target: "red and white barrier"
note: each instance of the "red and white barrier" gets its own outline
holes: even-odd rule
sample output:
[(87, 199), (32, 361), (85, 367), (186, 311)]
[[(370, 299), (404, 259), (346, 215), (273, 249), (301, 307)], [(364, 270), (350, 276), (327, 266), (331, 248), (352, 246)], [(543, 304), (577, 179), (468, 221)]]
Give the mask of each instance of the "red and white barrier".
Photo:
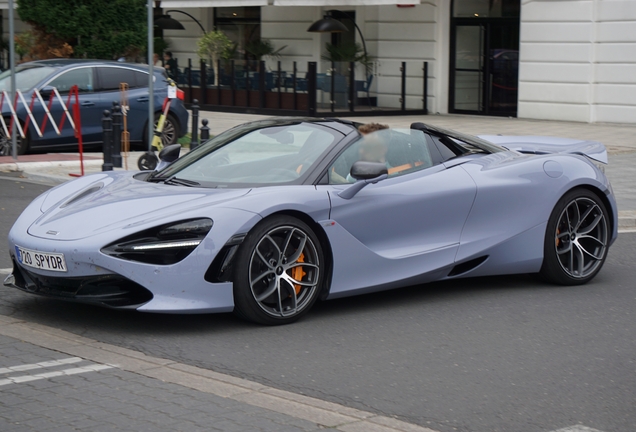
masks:
[[(5, 97), (11, 113), (11, 118), (8, 128), (3, 116), (0, 116), (0, 122), (6, 137), (10, 139), (12, 135), (14, 124), (21, 138), (25, 139), (25, 131), (28, 130), (29, 122), (33, 122), (33, 127), (38, 136), (42, 137), (47, 124), (48, 119), (58, 136), (60, 135), (66, 118), (74, 131), (74, 136), (78, 139), (80, 159), (81, 174), (76, 174), (68, 173), (72, 176), (84, 176), (83, 145), (81, 130), (81, 123), (79, 97), (79, 90), (76, 84), (70, 88), (66, 103), (56, 88), (53, 88), (47, 105), (37, 88), (32, 94), (30, 104), (26, 102), (23, 94), (17, 89), (13, 103), (10, 102), (10, 98), (6, 91), (2, 91), (0, 99), (0, 107), (4, 105)], [(56, 98), (59, 102), (64, 112), (58, 126), (50, 110)], [(41, 104), (45, 112), (41, 125), (38, 125), (32, 111), (35, 104), (36, 100)], [(18, 102), (21, 102), (27, 111), (27, 117), (25, 121), (24, 127), (22, 127), (17, 114)], [(69, 111), (69, 106), (72, 111), (72, 115)]]

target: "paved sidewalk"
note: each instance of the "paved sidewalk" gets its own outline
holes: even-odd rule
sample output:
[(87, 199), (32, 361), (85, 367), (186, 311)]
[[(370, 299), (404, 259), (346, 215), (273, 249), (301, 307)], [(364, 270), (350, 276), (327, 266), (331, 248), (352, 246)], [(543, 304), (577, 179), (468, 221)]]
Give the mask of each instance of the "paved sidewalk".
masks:
[(99, 342), (60, 330), (0, 315), (0, 431), (63, 431), (76, 430), (99, 431), (256, 431), (269, 432), (335, 430), (345, 432), (436, 432), (429, 429), (384, 416), (280, 390), (246, 380), (175, 362), (145, 355), (139, 352)]

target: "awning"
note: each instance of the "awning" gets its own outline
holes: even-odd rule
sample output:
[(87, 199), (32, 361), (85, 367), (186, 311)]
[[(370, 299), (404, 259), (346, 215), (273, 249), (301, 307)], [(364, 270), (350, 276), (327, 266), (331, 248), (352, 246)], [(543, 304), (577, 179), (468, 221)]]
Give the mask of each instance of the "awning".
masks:
[[(272, 4), (278, 6), (349, 6), (382, 5), (409, 5), (420, 4), (420, 0), (161, 0), (161, 8), (198, 8), (221, 7), (260, 6), (267, 6)], [(8, 9), (8, 0), (0, 0), (0, 9)], [(14, 4), (17, 9), (17, 0)]]
[[(279, 6), (347, 6), (384, 5), (409, 5), (420, 4), (420, 0), (161, 0), (161, 8), (197, 8), (220, 7), (260, 6), (274, 5)], [(0, 5), (2, 4), (2, 0), (0, 0)]]
[(230, 7), (253, 6), (267, 6), (271, 0), (161, 0), (161, 8), (198, 8), (221, 7)]
[(384, 5), (411, 5), (420, 4), (420, 0), (274, 0), (273, 4), (277, 6), (361, 6)]

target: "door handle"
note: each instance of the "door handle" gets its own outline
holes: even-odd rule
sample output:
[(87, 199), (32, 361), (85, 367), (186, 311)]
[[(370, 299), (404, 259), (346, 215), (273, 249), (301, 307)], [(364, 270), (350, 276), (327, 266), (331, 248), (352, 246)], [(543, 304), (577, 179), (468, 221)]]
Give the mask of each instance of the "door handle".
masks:
[(95, 104), (94, 102), (90, 101), (84, 101), (79, 105), (84, 106), (94, 106)]
[(136, 99), (139, 102), (147, 102), (149, 101), (149, 97), (147, 97), (143, 96), (145, 97), (140, 97)]

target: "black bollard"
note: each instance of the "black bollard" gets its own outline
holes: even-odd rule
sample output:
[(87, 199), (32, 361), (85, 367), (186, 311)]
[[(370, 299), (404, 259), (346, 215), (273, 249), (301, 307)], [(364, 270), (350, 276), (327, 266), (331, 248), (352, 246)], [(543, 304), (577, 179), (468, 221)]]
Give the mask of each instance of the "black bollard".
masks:
[(103, 152), (104, 162), (102, 166), (102, 171), (113, 171), (112, 154), (112, 121), (109, 110), (104, 110), (103, 115), (105, 116), (102, 118), (103, 140)]
[(122, 116), (121, 109), (117, 101), (113, 101), (112, 116), (112, 162), (114, 167), (122, 168), (121, 146), (122, 124)]
[(206, 125), (208, 125), (208, 120), (203, 118), (202, 122), (202, 126), (203, 125), (200, 129), (201, 134), (200, 132), (201, 141), (204, 142), (210, 139), (210, 128)]
[(190, 151), (194, 150), (199, 145), (198, 136), (198, 123), (199, 111), (198, 100), (194, 98), (191, 110), (192, 108), (192, 131), (190, 145)]

